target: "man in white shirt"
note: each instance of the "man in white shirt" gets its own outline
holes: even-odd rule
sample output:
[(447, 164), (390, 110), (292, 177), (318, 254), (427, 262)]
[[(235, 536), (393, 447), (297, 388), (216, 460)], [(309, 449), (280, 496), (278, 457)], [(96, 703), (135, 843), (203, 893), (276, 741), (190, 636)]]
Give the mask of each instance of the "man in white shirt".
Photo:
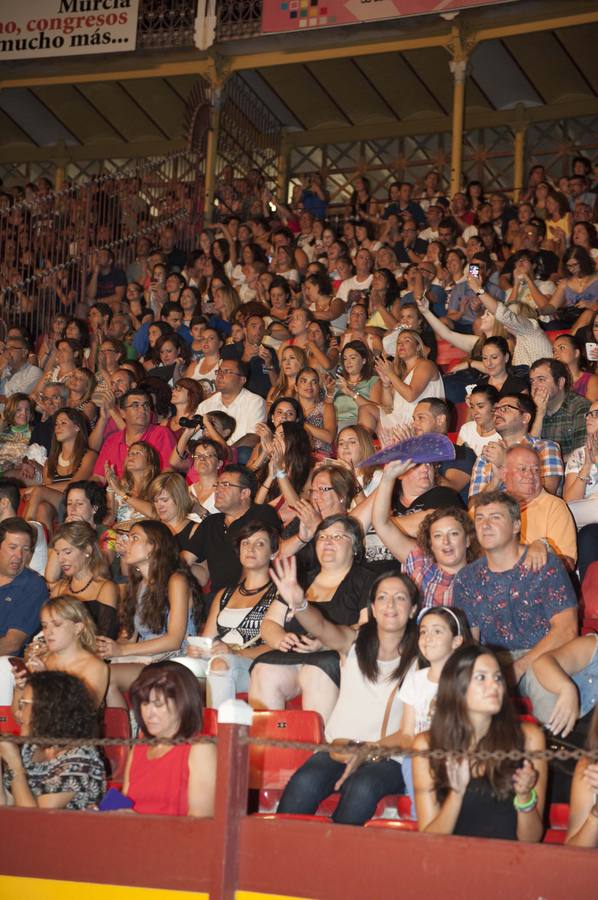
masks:
[(227, 359), (222, 361), (216, 375), (216, 393), (198, 405), (196, 414), (204, 415), (209, 412), (217, 410), (226, 412), (236, 420), (236, 427), (228, 442), (231, 446), (242, 439), (250, 436), (249, 440), (244, 441), (247, 445), (254, 443), (255, 429), (256, 424), (266, 421), (266, 404), (263, 398), (249, 391), (245, 387), (248, 375), (246, 364), (239, 360)]
[(42, 376), (43, 372), (40, 368), (29, 363), (28, 359), (30, 348), (26, 339), (18, 336), (8, 338), (6, 349), (0, 360), (0, 401), (4, 402), (6, 398), (15, 393), (22, 393), (29, 394)]
[(369, 250), (365, 249), (360, 249), (357, 253), (354, 259), (355, 275), (343, 281), (338, 288), (336, 296), (346, 304), (347, 314), (354, 303), (362, 301), (366, 298), (372, 282), (373, 257)]
[(427, 226), (419, 234), (419, 238), (428, 242), (438, 240), (439, 234), (438, 226), (445, 213), (443, 207), (439, 205), (431, 204), (426, 211)]

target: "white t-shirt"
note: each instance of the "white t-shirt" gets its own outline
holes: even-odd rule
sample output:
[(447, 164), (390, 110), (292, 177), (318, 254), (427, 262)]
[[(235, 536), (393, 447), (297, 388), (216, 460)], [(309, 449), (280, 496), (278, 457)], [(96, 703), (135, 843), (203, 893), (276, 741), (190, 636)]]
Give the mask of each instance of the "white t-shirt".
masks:
[(461, 426), (458, 435), (458, 443), (461, 443), (471, 448), (477, 456), (481, 455), (483, 449), (488, 443), (501, 441), (500, 435), (495, 431), (488, 435), (483, 436), (479, 435), (475, 421), (469, 421)]
[[(396, 686), (396, 682), (387, 680), (399, 663), (399, 658), (387, 661), (378, 661), (379, 675), (375, 683), (365, 679), (359, 668), (354, 644), (341, 665), (341, 680), (339, 696), (335, 706), (326, 724), (325, 735), (328, 742), (338, 738), (377, 742), (380, 738), (387, 703), (390, 695)], [(402, 703), (399, 698), (399, 692), (395, 692), (387, 725), (386, 733), (391, 734), (399, 730), (402, 714)]]
[(236, 429), (228, 440), (228, 444), (232, 444), (247, 434), (255, 433), (255, 424), (266, 421), (266, 404), (264, 398), (244, 388), (229, 406), (225, 405), (219, 391), (198, 405), (195, 413), (203, 415), (214, 410), (226, 412), (236, 420)]
[[(352, 291), (359, 292), (364, 292), (369, 290), (373, 279), (373, 274), (371, 274), (364, 280), (358, 279), (354, 276), (341, 282), (335, 295), (346, 303), (351, 299), (350, 295)], [(351, 303), (356, 301), (352, 300)]]
[(415, 714), (415, 734), (429, 730), (432, 718), (434, 703), (438, 688), (438, 683), (429, 680), (430, 667), (417, 670), (411, 668), (407, 673), (399, 692), (399, 696), (402, 702), (414, 708)]

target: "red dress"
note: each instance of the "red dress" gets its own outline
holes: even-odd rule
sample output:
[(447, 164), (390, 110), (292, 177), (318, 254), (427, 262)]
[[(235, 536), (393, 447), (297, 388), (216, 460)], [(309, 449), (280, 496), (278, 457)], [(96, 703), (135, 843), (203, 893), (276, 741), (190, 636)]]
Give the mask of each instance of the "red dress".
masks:
[(134, 801), (134, 811), (141, 814), (187, 816), (188, 810), (189, 757), (191, 744), (174, 745), (163, 757), (148, 759), (147, 753), (151, 748), (144, 746), (138, 746), (134, 748), (129, 778), (128, 797)]

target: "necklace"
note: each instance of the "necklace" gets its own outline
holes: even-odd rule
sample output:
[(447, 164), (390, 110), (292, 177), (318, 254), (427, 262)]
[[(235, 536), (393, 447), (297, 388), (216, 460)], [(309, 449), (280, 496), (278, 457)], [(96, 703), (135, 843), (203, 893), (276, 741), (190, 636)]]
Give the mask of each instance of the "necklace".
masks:
[(63, 456), (61, 452), (58, 457), (58, 465), (63, 468), (67, 468), (69, 467), (71, 463), (70, 457), (67, 461)]
[(269, 579), (264, 585), (254, 589), (247, 589), (245, 586), (245, 579), (239, 585), (238, 589), (240, 594), (243, 596), (253, 596), (265, 590), (269, 585), (271, 583)]
[(76, 590), (72, 588), (72, 577), (68, 580), (69, 588), (73, 594), (80, 594), (85, 591), (94, 580), (94, 576), (92, 575), (88, 582), (80, 589)]

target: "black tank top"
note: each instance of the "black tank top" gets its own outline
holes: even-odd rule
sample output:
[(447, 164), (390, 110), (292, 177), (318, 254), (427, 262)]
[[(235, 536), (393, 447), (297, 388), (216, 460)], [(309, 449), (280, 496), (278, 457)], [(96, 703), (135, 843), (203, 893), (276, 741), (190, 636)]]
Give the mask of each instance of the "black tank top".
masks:
[(457, 835), (510, 840), (517, 840), (517, 813), (513, 805), (513, 794), (509, 794), (506, 798), (500, 799), (495, 796), (489, 782), (485, 777), (471, 779), (464, 797), (460, 813), (453, 833)]

